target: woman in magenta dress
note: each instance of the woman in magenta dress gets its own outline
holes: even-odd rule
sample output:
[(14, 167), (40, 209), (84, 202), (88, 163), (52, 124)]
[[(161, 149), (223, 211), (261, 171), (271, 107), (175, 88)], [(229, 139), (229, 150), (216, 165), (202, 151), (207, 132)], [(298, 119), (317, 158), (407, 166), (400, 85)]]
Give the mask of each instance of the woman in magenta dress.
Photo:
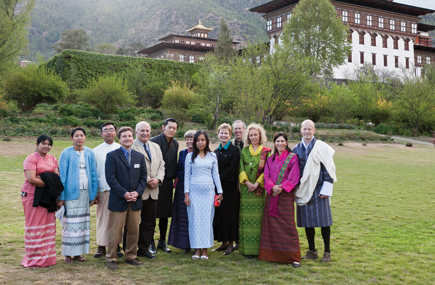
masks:
[(36, 146), (37, 148), (35, 152), (27, 157), (23, 163), (24, 173), (26, 178), (21, 190), (22, 194), (22, 202), (24, 210), (25, 220), (25, 248), (26, 252), (21, 264), (25, 267), (44, 267), (57, 264), (56, 263), (55, 233), (56, 235), (55, 212), (48, 212), (48, 209), (40, 206), (33, 207), (35, 191), (35, 186), (42, 187), (46, 184), (40, 179), (39, 175), (46, 172), (50, 172), (59, 174), (58, 167), (58, 162), (54, 156), (48, 154), (53, 144), (52, 138), (46, 135), (41, 135), (37, 140)]
[(288, 140), (287, 135), (283, 132), (277, 132), (274, 137), (274, 143), (275, 147), (274, 154), (267, 160), (264, 171), (264, 182), (267, 193), (264, 211), (260, 244), (259, 259), (275, 262), (287, 263), (291, 263), (293, 267), (299, 267), (301, 257), (298, 233), (295, 225), (294, 212), (294, 190), (298, 184), (300, 179), (299, 164), (298, 158), (296, 154), (292, 153), (288, 146)]

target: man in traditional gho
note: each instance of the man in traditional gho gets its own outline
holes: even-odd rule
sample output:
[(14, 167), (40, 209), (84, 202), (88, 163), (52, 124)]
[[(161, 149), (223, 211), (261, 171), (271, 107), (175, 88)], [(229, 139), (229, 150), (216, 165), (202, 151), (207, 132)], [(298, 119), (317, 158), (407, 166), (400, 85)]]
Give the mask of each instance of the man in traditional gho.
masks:
[[(165, 177), (159, 189), (156, 218), (159, 218), (159, 222), (160, 238), (157, 247), (168, 253), (172, 251), (166, 246), (166, 236), (168, 225), (168, 218), (172, 217), (173, 184), (174, 180), (177, 176), (177, 172), (178, 166), (177, 162), (178, 148), (178, 142), (174, 139), (178, 126), (178, 122), (172, 118), (167, 118), (162, 127), (163, 133), (160, 135), (152, 138), (149, 140), (159, 145), (162, 153), (165, 164)], [(154, 241), (150, 244), (150, 252), (155, 254), (156, 250)]]
[(316, 131), (314, 122), (310, 120), (305, 120), (301, 126), (302, 142), (292, 149), (298, 156), (301, 176), (299, 190), (295, 193), (297, 206), (297, 227), (304, 227), (308, 241), (309, 249), (306, 255), (301, 259), (318, 259), (318, 253), (315, 247), (315, 227), (320, 227), (325, 247), (323, 256), (320, 262), (329, 262), (331, 258), (330, 249), (330, 228), (333, 224), (330, 203), (330, 197), (332, 196), (333, 184), (336, 180), (335, 165), (333, 159), (334, 151), (329, 145), (313, 137)]

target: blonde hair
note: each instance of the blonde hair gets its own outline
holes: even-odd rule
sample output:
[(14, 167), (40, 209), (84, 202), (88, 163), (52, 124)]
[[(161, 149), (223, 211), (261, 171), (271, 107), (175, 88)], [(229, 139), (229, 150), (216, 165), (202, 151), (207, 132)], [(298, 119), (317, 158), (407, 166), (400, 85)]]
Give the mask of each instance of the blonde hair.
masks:
[(229, 130), (230, 136), (232, 132), (232, 128), (231, 125), (230, 125), (226, 123), (222, 123), (218, 128), (218, 135), (220, 131), (220, 130), (226, 128)]
[(260, 137), (259, 144), (262, 144), (266, 142), (267, 140), (266, 133), (264, 129), (261, 125), (255, 123), (251, 123), (247, 128), (244, 135), (244, 144), (247, 146), (251, 144), (251, 142), (249, 138), (249, 132), (252, 130), (257, 130), (259, 133)]

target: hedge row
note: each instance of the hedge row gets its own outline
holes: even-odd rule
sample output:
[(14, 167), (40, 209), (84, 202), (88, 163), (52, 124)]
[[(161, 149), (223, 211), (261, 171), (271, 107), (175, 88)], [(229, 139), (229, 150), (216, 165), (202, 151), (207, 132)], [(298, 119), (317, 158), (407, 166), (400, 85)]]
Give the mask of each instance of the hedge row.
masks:
[(134, 57), (113, 55), (109, 55), (73, 50), (64, 50), (56, 55), (48, 61), (44, 63), (48, 68), (53, 70), (57, 74), (65, 81), (73, 80), (77, 82), (78, 87), (83, 88), (90, 78), (95, 78), (101, 75), (109, 73), (116, 73), (128, 70), (137, 67), (141, 67), (154, 73), (166, 74), (169, 72), (184, 74), (191, 76), (199, 70), (199, 66), (193, 63), (188, 63), (165, 60), (161, 60), (141, 57)]

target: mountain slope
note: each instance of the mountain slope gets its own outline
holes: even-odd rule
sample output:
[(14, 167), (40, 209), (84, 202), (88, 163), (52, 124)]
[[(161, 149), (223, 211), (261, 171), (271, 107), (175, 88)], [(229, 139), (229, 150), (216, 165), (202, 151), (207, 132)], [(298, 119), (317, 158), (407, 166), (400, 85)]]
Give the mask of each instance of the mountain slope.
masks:
[(30, 58), (34, 59), (38, 52), (48, 58), (54, 55), (51, 45), (60, 39), (61, 33), (68, 29), (84, 29), (91, 37), (91, 43), (94, 45), (98, 43), (112, 43), (118, 46), (132, 42), (141, 42), (147, 46), (157, 43), (157, 39), (170, 33), (181, 34), (186, 34), (186, 30), (196, 25), (200, 18), (206, 27), (215, 28), (211, 33), (211, 37), (216, 37), (220, 18), (224, 17), (232, 33), (233, 38), (242, 42), (259, 40), (266, 41), (267, 37), (265, 31), (265, 20), (256, 13), (251, 13), (245, 9), (262, 4), (268, 0), (162, 0), (139, 0), (135, 1), (121, 0), (71, 0), (67, 1), (51, 0), (38, 0), (32, 18), (29, 36)]

